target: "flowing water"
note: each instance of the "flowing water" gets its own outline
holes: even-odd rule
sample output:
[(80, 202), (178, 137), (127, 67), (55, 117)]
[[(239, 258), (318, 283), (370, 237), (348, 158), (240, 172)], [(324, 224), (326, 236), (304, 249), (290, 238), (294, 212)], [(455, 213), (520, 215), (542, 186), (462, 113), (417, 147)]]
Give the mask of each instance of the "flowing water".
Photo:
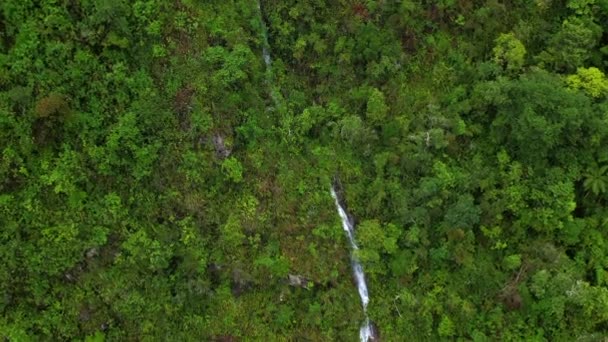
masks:
[(269, 42), (268, 37), (268, 31), (266, 23), (264, 19), (263, 12), (260, 1), (258, 0), (257, 4), (260, 16), (262, 35), (262, 55), (264, 62), (266, 66), (266, 81), (270, 89), (270, 95), (273, 102), (275, 108), (281, 108), (284, 102), (281, 95), (279, 90), (274, 81), (274, 78), (272, 70), (272, 59), (271, 55)]
[[(365, 342), (374, 338), (374, 331), (371, 323), (367, 315), (367, 307), (369, 300), (368, 291), (364, 272), (362, 266), (355, 256), (355, 252), (358, 248), (354, 236), (354, 225), (347, 213), (340, 203), (333, 185), (331, 189), (331, 194), (335, 201), (337, 209), (342, 221), (343, 228), (346, 232), (351, 245), (351, 263), (363, 309), (365, 316), (365, 320), (360, 329), (360, 341)], [(272, 60), (269, 47), (268, 37), (268, 33), (261, 6), (260, 1), (257, 3), (261, 18), (263, 43), (262, 50), (262, 54), (266, 67), (267, 81), (271, 89), (271, 96), (276, 106), (280, 104), (280, 100), (273, 81), (271, 66), (272, 66)]]
[(358, 249), (354, 235), (355, 231), (353, 222), (340, 202), (335, 189), (333, 185), (331, 188), (331, 195), (335, 201), (338, 212), (342, 222), (342, 226), (348, 237), (351, 247), (351, 263), (363, 309), (365, 316), (365, 320), (360, 329), (360, 341), (365, 342), (374, 338), (374, 332), (370, 321), (367, 315), (367, 306), (369, 302), (369, 295), (364, 272), (361, 264), (356, 257), (355, 253)]
[(270, 71), (272, 61), (269, 49), (268, 37), (268, 33), (267, 28), (265, 22), (263, 18), (263, 14), (260, 1), (258, 0), (257, 4), (260, 15), (262, 27), (263, 46), (262, 47), (262, 55), (267, 68), (267, 71)]

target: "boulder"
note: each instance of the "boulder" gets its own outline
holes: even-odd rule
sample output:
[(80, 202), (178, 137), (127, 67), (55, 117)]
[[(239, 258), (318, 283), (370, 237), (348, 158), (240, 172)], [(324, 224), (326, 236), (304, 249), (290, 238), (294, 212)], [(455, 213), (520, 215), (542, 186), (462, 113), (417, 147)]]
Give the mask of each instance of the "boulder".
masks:
[(306, 288), (308, 288), (309, 280), (299, 275), (295, 275), (289, 274), (288, 277), (288, 282), (290, 286)]

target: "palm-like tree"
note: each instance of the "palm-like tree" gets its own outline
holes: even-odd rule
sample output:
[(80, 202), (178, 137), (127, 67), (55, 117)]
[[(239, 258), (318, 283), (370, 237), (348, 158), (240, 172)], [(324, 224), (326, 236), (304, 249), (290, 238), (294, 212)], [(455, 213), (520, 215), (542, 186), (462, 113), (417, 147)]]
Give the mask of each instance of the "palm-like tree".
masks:
[(585, 190), (589, 191), (595, 195), (602, 194), (606, 192), (608, 183), (608, 176), (605, 171), (608, 171), (608, 164), (603, 166), (596, 166), (588, 170), (588, 172), (584, 174), (585, 179), (583, 183)]

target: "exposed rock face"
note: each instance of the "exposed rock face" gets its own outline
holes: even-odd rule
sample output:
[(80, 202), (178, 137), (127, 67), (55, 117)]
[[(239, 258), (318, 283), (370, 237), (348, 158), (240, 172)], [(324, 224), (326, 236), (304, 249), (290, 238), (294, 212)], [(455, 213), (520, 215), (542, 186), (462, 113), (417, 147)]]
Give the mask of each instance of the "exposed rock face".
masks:
[(345, 213), (353, 226), (353, 232), (356, 228), (357, 222), (354, 216), (348, 211), (348, 207), (346, 203), (345, 198), (344, 189), (340, 180), (336, 174), (332, 181), (331, 185), (334, 190), (338, 204), (344, 209)]
[(371, 335), (368, 340), (368, 341), (373, 342), (381, 341), (380, 334), (380, 333), (377, 326), (372, 322), (370, 320), (371, 331), (372, 331)]
[(213, 137), (212, 139), (215, 147), (216, 153), (219, 158), (224, 159), (231, 155), (231, 149), (227, 148), (224, 141), (223, 137), (218, 133), (216, 133)]
[(288, 282), (290, 286), (300, 287), (304, 288), (308, 288), (309, 280), (299, 275), (295, 275), (289, 274), (288, 277)]

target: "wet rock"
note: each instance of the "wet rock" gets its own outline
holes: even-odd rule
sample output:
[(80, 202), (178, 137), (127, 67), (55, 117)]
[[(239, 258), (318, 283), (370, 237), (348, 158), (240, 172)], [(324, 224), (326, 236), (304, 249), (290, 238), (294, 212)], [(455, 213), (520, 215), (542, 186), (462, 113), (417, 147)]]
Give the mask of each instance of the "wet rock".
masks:
[(337, 200), (340, 206), (344, 209), (351, 224), (355, 227), (357, 223), (355, 218), (350, 212), (347, 204), (345, 198), (345, 193), (344, 188), (338, 176), (334, 175), (331, 185), (334, 192)]
[(376, 342), (381, 341), (380, 334), (380, 333), (376, 324), (375, 323), (370, 321), (371, 335), (368, 341), (372, 342)]

